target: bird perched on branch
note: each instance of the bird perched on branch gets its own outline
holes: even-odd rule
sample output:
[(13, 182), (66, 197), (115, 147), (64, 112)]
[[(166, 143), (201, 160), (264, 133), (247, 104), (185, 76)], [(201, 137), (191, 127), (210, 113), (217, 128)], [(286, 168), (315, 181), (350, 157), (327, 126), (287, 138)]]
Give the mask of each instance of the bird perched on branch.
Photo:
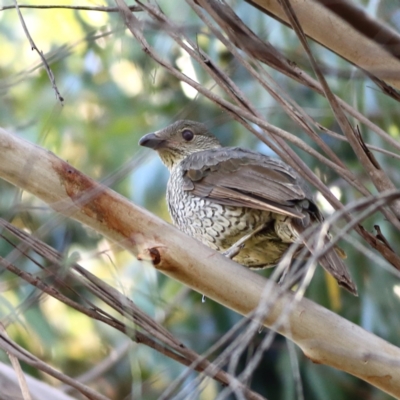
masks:
[[(309, 254), (327, 244), (330, 240), (327, 232), (312, 236), (303, 234), (310, 226), (323, 222), (323, 217), (313, 200), (309, 189), (304, 181), (284, 162), (246, 149), (235, 147), (222, 147), (217, 138), (209, 132), (205, 125), (197, 122), (181, 120), (159, 131), (145, 135), (140, 139), (139, 144), (157, 151), (162, 161), (168, 167), (170, 174), (167, 189), (168, 208), (174, 223), (179, 229), (210, 247), (222, 252), (230, 252), (234, 261), (253, 269), (265, 268), (277, 265), (292, 243), (300, 243), (299, 249), (294, 254), (294, 258), (305, 253)], [(343, 253), (337, 248), (333, 248), (319, 258), (320, 264), (345, 288), (357, 296), (357, 289), (340, 257)], [(307, 251), (299, 251), (305, 247)]]

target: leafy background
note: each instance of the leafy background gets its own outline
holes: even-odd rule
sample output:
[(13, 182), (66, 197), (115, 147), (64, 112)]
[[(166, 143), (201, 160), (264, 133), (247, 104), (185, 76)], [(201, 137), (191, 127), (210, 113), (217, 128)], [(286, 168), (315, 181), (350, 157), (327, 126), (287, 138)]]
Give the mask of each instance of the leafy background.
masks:
[[(118, 14), (91, 11), (22, 9), (25, 22), (37, 46), (45, 53), (65, 101), (62, 107), (57, 100), (37, 54), (32, 51), (15, 10), (1, 10), (0, 15), (0, 92), (1, 96), (0, 123), (2, 127), (53, 152), (96, 180), (104, 182), (137, 204), (170, 221), (164, 198), (168, 174), (155, 154), (138, 147), (138, 140), (144, 134), (161, 128), (178, 119), (186, 118), (206, 122), (225, 145), (239, 145), (270, 154), (270, 150), (207, 100), (177, 80), (148, 58), (125, 28)], [(42, 359), (71, 376), (78, 376), (119, 350), (123, 354), (103, 375), (93, 380), (91, 385), (112, 399), (134, 398), (156, 399), (185, 368), (142, 345), (132, 344), (121, 334), (70, 309), (51, 298), (37, 296), (36, 291), (5, 271), (1, 274), (0, 313), (2, 318), (13, 316), (13, 323), (6, 329), (12, 338)], [(189, 347), (201, 353), (211, 346), (240, 319), (238, 315), (209, 300), (201, 302), (201, 295), (185, 289), (182, 285), (156, 273), (152, 266), (138, 261), (126, 252), (116, 249), (105, 239), (73, 221), (61, 220), (40, 237), (67, 257), (78, 256), (83, 266), (130, 297), (149, 315), (164, 321), (164, 325)], [(348, 254), (347, 264), (359, 288), (360, 298), (355, 298), (338, 288), (319, 269), (307, 293), (308, 297), (396, 345), (400, 345), (399, 280), (366, 253), (356, 234), (351, 234), (350, 241), (341, 244)], [(305, 399), (385, 399), (390, 397), (351, 376), (328, 367), (314, 364), (286, 342), (284, 338), (277, 336), (270, 349), (266, 352), (251, 381), (252, 387), (270, 399), (298, 399), (290, 354), (297, 356)], [(225, 69), (236, 83), (270, 122), (297, 135), (313, 145), (269, 95), (259, 87), (218, 41), (205, 29), (186, 3), (161, 0), (157, 2), (166, 14), (181, 25), (210, 57)], [(398, 105), (353, 67), (321, 46), (313, 44), (312, 48), (327, 77), (332, 90), (397, 139), (400, 135)], [(55, 220), (55, 213), (37, 199), (0, 180), (0, 216), (33, 233)], [(293, 31), (243, 2), (231, 1), (234, 11), (261, 37), (269, 41), (302, 68), (309, 70), (309, 64)], [(268, 68), (284, 92), (288, 93), (316, 120), (333, 131), (339, 130), (328, 104), (322, 97)], [(214, 83), (196, 64), (191, 62), (174, 42), (143, 16), (146, 26), (147, 38), (162, 56), (210, 89)], [(344, 204), (357, 199), (359, 195), (333, 172), (307, 154), (295, 149), (312, 169), (328, 183)], [(398, 31), (400, 26), (400, 9), (392, 1), (358, 1), (359, 5)], [(326, 136), (325, 141), (361, 179), (365, 174), (348, 145)], [(381, 216), (374, 215), (363, 224), (370, 231), (377, 223), (395, 249), (400, 237)], [(395, 184), (399, 184), (398, 165), (400, 160), (374, 153)], [(209, 381), (189, 398), (212, 399), (221, 389), (214, 381)], [(366, 142), (391, 150), (373, 133), (363, 129), (362, 134)], [(261, 331), (241, 360), (241, 369), (266, 333)], [(50, 4), (98, 6), (94, 1), (54, 1)], [(29, 260), (20, 258), (17, 264), (32, 273), (36, 268)], [(0, 240), (0, 254), (5, 258), (12, 249), (6, 242)], [(26, 371), (41, 379), (56, 383), (33, 368), (26, 367)], [(326, 215), (333, 211), (320, 195), (318, 200)], [(1, 361), (8, 362), (7, 355), (0, 353)], [(23, 4), (38, 5), (39, 1), (27, 1)], [(4, 1), (3, 6), (12, 5), (13, 1)], [(196, 377), (192, 372), (186, 384)], [(20, 308), (28, 299), (29, 307)]]

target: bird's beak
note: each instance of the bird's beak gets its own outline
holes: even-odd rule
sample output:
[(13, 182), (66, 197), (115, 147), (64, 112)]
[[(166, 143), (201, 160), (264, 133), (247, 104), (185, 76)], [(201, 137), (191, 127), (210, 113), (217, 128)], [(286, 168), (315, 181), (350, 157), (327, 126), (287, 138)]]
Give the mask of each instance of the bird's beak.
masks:
[(150, 148), (154, 150), (156, 150), (165, 146), (166, 141), (163, 139), (159, 137), (154, 133), (149, 133), (142, 137), (139, 141), (139, 145)]

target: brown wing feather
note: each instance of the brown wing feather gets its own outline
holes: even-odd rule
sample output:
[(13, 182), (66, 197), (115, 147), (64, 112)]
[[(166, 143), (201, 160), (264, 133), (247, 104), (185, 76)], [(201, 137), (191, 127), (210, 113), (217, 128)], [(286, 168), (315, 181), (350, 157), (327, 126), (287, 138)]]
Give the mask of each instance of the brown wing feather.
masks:
[[(278, 204), (274, 204), (273, 202), (262, 199), (239, 192), (236, 190), (229, 189), (227, 188), (215, 187), (207, 197), (217, 200), (219, 204), (235, 206), (239, 206), (259, 209), (280, 214), (283, 214), (297, 218), (302, 218), (305, 216), (303, 214), (292, 207), (289, 207)], [(195, 190), (195, 194), (198, 195), (198, 194)]]
[(297, 204), (310, 196), (299, 183), (299, 179), (291, 168), (278, 160), (240, 148), (221, 148), (195, 153), (185, 159), (182, 165), (184, 172), (185, 188), (197, 196), (208, 198), (220, 204), (259, 209), (300, 218), (304, 216)]

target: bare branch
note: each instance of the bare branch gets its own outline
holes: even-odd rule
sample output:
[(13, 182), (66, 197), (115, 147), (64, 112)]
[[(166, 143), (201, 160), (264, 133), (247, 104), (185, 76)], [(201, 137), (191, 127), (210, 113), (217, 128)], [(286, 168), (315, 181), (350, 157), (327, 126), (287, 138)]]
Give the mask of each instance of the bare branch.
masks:
[[(270, 66), (280, 72), (311, 89), (324, 96), (325, 94), (321, 84), (310, 76), (304, 71), (297, 67), (295, 62), (289, 60), (276, 50), (270, 43), (260, 40), (240, 19), (229, 7), (226, 3), (218, 2), (211, 0), (206, 2), (197, 1), (207, 8), (219, 17), (216, 20), (233, 43), (252, 57)], [(400, 143), (355, 109), (340, 98), (336, 97), (341, 107), (347, 112), (385, 140), (395, 149), (400, 150)], [(278, 2), (266, 2), (263, 0), (257, 0), (258, 3), (262, 3), (275, 11), (285, 15)], [(310, 0), (301, 3), (298, 7), (309, 6)], [(326, 29), (327, 24), (321, 23), (320, 28)], [(312, 3), (310, 12), (315, 11), (315, 7)], [(302, 23), (306, 25), (309, 19), (308, 17)], [(321, 22), (317, 17), (314, 21)], [(327, 33), (331, 39), (331, 32)], [(383, 64), (382, 59), (378, 61)], [(374, 61), (378, 60), (375, 56)], [(343, 41), (347, 44), (347, 40)]]
[(62, 105), (64, 100), (60, 93), (56, 84), (54, 75), (44, 56), (43, 52), (38, 49), (31, 36), (26, 25), (18, 4), (17, 0), (14, 0), (15, 7), (17, 10), (19, 18), (26, 36), (28, 39), (31, 46), (31, 50), (35, 50), (38, 54), (42, 61), (45, 69), (52, 85), (53, 90), (55, 91), (56, 97)]
[[(67, 9), (85, 11), (96, 11), (101, 12), (114, 13), (119, 11), (118, 7), (93, 6), (80, 6), (58, 5), (41, 5), (14, 5), (4, 6), (0, 7), (0, 11), (8, 10), (17, 8), (36, 9), (46, 10), (53, 9)], [(138, 12), (142, 11), (141, 7), (137, 6), (127, 6), (133, 12)]]
[(99, 400), (108, 400), (108, 398), (88, 387), (78, 382), (64, 374), (51, 367), (47, 364), (36, 357), (24, 349), (16, 343), (7, 337), (2, 333), (0, 333), (0, 346), (1, 348), (29, 365), (33, 366), (54, 377), (63, 382), (67, 383), (72, 386), (76, 389), (81, 393), (85, 395), (90, 399)]
[[(329, 1), (332, 9), (327, 8), (327, 0), (292, 0), (292, 4), (306, 35), (360, 68), (381, 79), (400, 90), (400, 81), (398, 72), (400, 68), (400, 61), (398, 57), (398, 48), (400, 41), (400, 37), (398, 33), (368, 16), (361, 10), (356, 11), (356, 16), (350, 10), (356, 8), (347, 0)], [(246, 0), (266, 13), (272, 15), (283, 23), (291, 25), (287, 16), (278, 1), (260, 0)], [(346, 8), (346, 12), (332, 12), (336, 5)], [(383, 47), (381, 42), (390, 39)], [(345, 21), (347, 14), (351, 21)], [(335, 35), (332, 35), (332, 26), (335, 30)], [(390, 52), (386, 46), (390, 44)], [(361, 30), (359, 25), (365, 25)], [(378, 29), (380, 35), (375, 35)], [(364, 35), (367, 30), (369, 35)], [(375, 37), (373, 41), (370, 36)]]
[[(76, 400), (76, 397), (73, 398), (62, 392), (60, 388), (55, 388), (46, 383), (27, 374), (24, 374), (26, 381), (31, 392), (35, 399), (69, 400)], [(2, 393), (2, 396), (8, 395), (7, 399), (20, 399), (20, 393), (19, 386), (17, 386), (17, 381), (14, 370), (9, 366), (3, 363), (0, 363), (0, 377)]]
[[(13, 367), (18, 380), (18, 383), (24, 400), (32, 400), (32, 397), (29, 390), (25, 376), (23, 373), (22, 369), (17, 357), (11, 353), (7, 352), (8, 355), (10, 359), (11, 364)], [(0, 333), (9, 339), (10, 339), (6, 331), (4, 326), (0, 322)]]
[[(371, 159), (371, 153), (365, 151), (366, 147), (361, 140), (361, 135), (357, 136), (353, 128), (346, 117), (336, 98), (331, 91), (317, 63), (314, 58), (310, 49), (305, 35), (298, 19), (289, 0), (280, 0), (292, 26), (299, 38), (310, 60), (314, 70), (324, 90), (326, 96), (332, 108), (332, 110), (343, 132), (347, 138), (355, 153), (370, 177), (376, 188), (381, 192), (388, 190), (395, 190), (396, 188), (384, 171), (380, 166), (375, 159)], [(395, 200), (392, 204), (392, 208), (398, 220), (400, 217), (400, 201)]]

